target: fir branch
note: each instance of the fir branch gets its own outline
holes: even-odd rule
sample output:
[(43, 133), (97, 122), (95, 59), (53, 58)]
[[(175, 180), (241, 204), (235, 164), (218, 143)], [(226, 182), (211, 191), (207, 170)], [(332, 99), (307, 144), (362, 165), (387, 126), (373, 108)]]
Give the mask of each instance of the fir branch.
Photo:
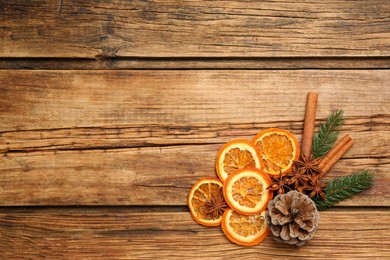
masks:
[(312, 149), (312, 153), (315, 159), (324, 156), (329, 152), (336, 141), (338, 137), (339, 132), (344, 120), (343, 115), (343, 110), (336, 110), (331, 113), (326, 122), (321, 125), (319, 129), (315, 134), (313, 138)]
[(329, 181), (325, 190), (326, 199), (322, 200), (317, 198), (314, 200), (318, 209), (319, 210), (323, 210), (334, 206), (334, 205), (342, 200), (350, 198), (355, 195), (372, 186), (373, 184), (373, 175), (368, 170), (364, 170), (357, 173), (347, 176), (345, 176)]

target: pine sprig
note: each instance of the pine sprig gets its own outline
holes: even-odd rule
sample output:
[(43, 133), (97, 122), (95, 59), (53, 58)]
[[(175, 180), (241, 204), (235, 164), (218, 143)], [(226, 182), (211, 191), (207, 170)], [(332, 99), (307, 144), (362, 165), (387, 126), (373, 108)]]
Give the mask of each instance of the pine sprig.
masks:
[(330, 114), (325, 123), (323, 123), (313, 137), (312, 149), (312, 153), (315, 159), (325, 155), (329, 152), (336, 141), (338, 137), (339, 132), (344, 120), (343, 115), (343, 110), (335, 110)]
[(318, 210), (323, 210), (334, 206), (334, 205), (342, 200), (350, 198), (355, 195), (372, 186), (373, 184), (373, 176), (368, 170), (364, 170), (357, 173), (347, 176), (345, 176), (329, 181), (327, 186), (325, 190), (326, 200), (316, 199), (314, 200)]

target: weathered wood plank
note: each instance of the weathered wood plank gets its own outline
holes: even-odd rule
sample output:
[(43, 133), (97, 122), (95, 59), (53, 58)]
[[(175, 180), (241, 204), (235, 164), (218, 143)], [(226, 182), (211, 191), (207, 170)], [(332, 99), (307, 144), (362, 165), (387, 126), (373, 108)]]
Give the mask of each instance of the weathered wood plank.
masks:
[(62, 12), (58, 14), (58, 1), (41, 0), (26, 2), (21, 0), (15, 1), (0, 0), (0, 32), (1, 38), (0, 57), (198, 57), (308, 57), (331, 56), (389, 56), (390, 52), (389, 19), (390, 5), (387, 1), (375, 0), (349, 1), (344, 0), (320, 1), (259, 1), (255, 2), (239, 1), (171, 1), (113, 1), (113, 2), (78, 0), (63, 1)]
[(269, 237), (258, 246), (248, 248), (235, 245), (227, 240), (219, 227), (212, 228), (200, 226), (192, 220), (188, 212), (162, 213), (105, 213), (101, 214), (53, 213), (6, 213), (0, 214), (0, 257), (4, 259), (49, 258), (70, 258), (74, 259), (99, 258), (131, 259), (158, 258), (183, 258), (188, 259), (211, 258), (239, 258), (295, 259), (302, 256), (313, 259), (358, 259), (363, 258), (388, 259), (390, 255), (390, 211), (385, 209), (381, 210), (362, 211), (350, 210), (330, 211), (321, 213), (320, 225), (314, 238), (303, 247), (298, 249), (293, 246), (279, 244)]
[[(163, 125), (158, 124), (150, 125), (126, 125), (91, 127), (84, 127), (49, 129), (21, 130), (0, 132), (0, 152), (17, 152), (68, 150), (103, 149), (128, 148), (157, 146), (199, 144), (210, 144), (223, 143), (237, 138), (251, 139), (262, 129), (276, 127), (286, 129), (295, 134), (300, 143), (303, 121), (272, 121), (261, 123), (221, 123), (177, 125), (173, 124)], [(389, 137), (390, 123), (390, 116), (386, 115), (346, 118), (342, 134), (349, 133), (356, 143), (348, 156), (352, 157), (381, 157), (390, 156), (390, 141)], [(321, 124), (324, 120), (317, 119), (317, 125)], [(371, 140), (368, 144), (365, 140)]]
[[(189, 145), (158, 147), (149, 147), (129, 149), (65, 151), (52, 151), (25, 153), (10, 153), (0, 158), (0, 205), (4, 206), (21, 205), (186, 205), (187, 194), (194, 183), (201, 178), (209, 176), (216, 177), (214, 168), (216, 154), (221, 144), (212, 145)], [(344, 202), (340, 205), (379, 206), (390, 206), (390, 188), (387, 184), (390, 180), (390, 157), (381, 158), (372, 158), (368, 157), (342, 160), (328, 173), (329, 178), (345, 175), (364, 169), (370, 169), (375, 174), (375, 186), (350, 200)]]
[(390, 77), (390, 71), (386, 70), (286, 70), (234, 71), (230, 70), (212, 71), (136, 71), (7, 71), (0, 71), (0, 131), (106, 126), (112, 127), (123, 125), (175, 125), (237, 123), (265, 123), (274, 121), (291, 122), (301, 121), (304, 115), (304, 105), (306, 101), (306, 91), (316, 91), (320, 92), (318, 112), (318, 118), (325, 118), (333, 108), (345, 109), (347, 117), (358, 117), (364, 120), (381, 115), (388, 115), (390, 103), (390, 94), (387, 87)]

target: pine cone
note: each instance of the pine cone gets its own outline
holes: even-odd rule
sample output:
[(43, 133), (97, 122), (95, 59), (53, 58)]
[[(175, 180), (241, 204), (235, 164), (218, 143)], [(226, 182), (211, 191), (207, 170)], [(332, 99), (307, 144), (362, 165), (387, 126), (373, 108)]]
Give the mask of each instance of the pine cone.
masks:
[(302, 246), (307, 241), (312, 239), (317, 228), (320, 217), (314, 202), (306, 195), (300, 192), (294, 190), (289, 192), (286, 194), (280, 194), (268, 203), (268, 210), (266, 214), (266, 220), (275, 239), (280, 242)]

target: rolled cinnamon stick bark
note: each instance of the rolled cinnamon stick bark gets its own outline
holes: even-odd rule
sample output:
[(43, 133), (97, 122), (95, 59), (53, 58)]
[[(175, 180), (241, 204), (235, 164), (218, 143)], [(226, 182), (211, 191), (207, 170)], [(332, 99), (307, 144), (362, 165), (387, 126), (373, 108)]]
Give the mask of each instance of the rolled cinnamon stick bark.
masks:
[(301, 152), (307, 157), (305, 158), (310, 158), (312, 151), (312, 146), (313, 136), (315, 124), (316, 115), (318, 99), (318, 94), (314, 92), (309, 92), (307, 96), (306, 110), (305, 115), (303, 131), (301, 148)]
[(337, 151), (333, 154), (333, 156), (329, 158), (329, 161), (325, 163), (322, 167), (319, 166), (322, 171), (321, 176), (322, 177), (329, 171), (344, 154), (350, 149), (354, 142), (352, 139), (350, 139)]
[(346, 134), (333, 148), (329, 151), (321, 161), (318, 166), (321, 169), (323, 169), (326, 164), (328, 164), (331, 158), (347, 143), (351, 140), (352, 140), (350, 136), (351, 135)]

